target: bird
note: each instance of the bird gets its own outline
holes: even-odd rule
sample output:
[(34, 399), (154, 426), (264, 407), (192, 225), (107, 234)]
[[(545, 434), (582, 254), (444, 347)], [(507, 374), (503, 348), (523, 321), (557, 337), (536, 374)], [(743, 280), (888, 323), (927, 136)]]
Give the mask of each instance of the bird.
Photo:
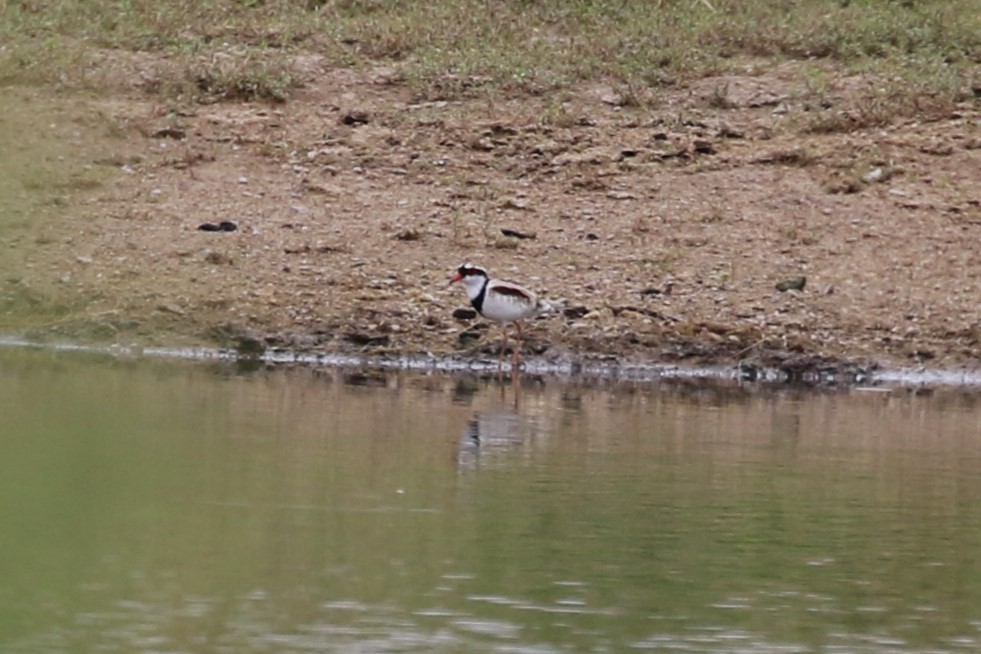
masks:
[(462, 281), (472, 306), (484, 318), (501, 324), (504, 335), (499, 354), (499, 367), (508, 344), (508, 324), (513, 322), (517, 329), (517, 347), (513, 350), (512, 367), (516, 367), (520, 359), (520, 355), (523, 338), (521, 321), (551, 311), (551, 306), (527, 288), (511, 282), (491, 278), (484, 268), (468, 262), (459, 266), (450, 280), (450, 284)]

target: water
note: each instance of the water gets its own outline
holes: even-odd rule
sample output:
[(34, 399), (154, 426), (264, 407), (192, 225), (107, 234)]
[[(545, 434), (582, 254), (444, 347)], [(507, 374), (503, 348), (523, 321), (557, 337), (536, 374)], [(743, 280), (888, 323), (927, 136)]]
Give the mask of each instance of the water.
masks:
[(610, 652), (968, 652), (981, 650), (981, 397), (958, 391), (814, 391), (688, 382), (580, 386), (528, 377), (519, 386), (474, 377), (304, 368), (239, 372), (233, 364), (130, 360), (0, 349), (0, 652), (9, 653)]

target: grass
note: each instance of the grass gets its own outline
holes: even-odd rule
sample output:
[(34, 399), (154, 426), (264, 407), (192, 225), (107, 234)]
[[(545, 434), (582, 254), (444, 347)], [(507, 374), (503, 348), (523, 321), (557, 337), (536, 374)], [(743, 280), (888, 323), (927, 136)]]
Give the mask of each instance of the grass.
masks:
[[(960, 99), (981, 74), (981, 15), (974, 0), (713, 0), (707, 3), (682, 0), (432, 0), (423, 3), (381, 0), (0, 0), (0, 83), (27, 82), (97, 87), (108, 82), (102, 72), (114, 59), (105, 52), (160, 52), (181, 65), (177, 80), (148, 87), (168, 97), (195, 101), (228, 100), (284, 101), (303, 80), (290, 66), (293, 55), (310, 50), (341, 66), (394, 65), (421, 101), (506, 93), (541, 94), (601, 80), (625, 92), (631, 106), (657, 102), (657, 89), (726, 71), (753, 59), (827, 61), (870, 79), (867, 101), (842, 113), (820, 113), (804, 129), (830, 131), (880, 123), (895, 113), (909, 113), (926, 103), (942, 103)], [(724, 86), (713, 100), (722, 108), (728, 103)]]

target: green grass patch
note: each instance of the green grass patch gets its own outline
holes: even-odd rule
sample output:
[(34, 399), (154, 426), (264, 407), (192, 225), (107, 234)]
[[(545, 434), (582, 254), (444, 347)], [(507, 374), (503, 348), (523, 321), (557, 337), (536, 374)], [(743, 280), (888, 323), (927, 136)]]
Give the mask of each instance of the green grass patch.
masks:
[(906, 111), (921, 96), (953, 101), (978, 80), (981, 61), (981, 15), (974, 0), (643, 0), (431, 0), (424, 2), (381, 0), (0, 0), (0, 80), (98, 86), (105, 51), (161, 52), (182, 65), (183, 75), (174, 83), (155, 86), (156, 91), (182, 97), (283, 101), (302, 80), (290, 67), (290, 57), (301, 51), (315, 51), (341, 66), (395, 65), (419, 99), (450, 99), (504, 92), (540, 94), (594, 80), (617, 86), (638, 102), (654, 97), (661, 88), (725, 71), (747, 58), (772, 60), (830, 60), (875, 79), (892, 80), (895, 90), (877, 94), (875, 115)]

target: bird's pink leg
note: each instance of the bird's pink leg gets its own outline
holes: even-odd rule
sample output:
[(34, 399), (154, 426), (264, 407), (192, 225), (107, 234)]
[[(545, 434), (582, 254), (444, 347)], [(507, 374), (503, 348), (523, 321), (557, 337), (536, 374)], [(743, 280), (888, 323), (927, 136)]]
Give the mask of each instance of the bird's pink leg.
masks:
[(500, 347), (499, 354), (498, 368), (501, 369), (503, 360), (503, 357), (508, 345), (508, 336), (507, 323), (502, 323), (503, 341)]
[(516, 321), (515, 323), (518, 333), (516, 347), (513, 354), (512, 361), (512, 367), (516, 367), (521, 359), (521, 351), (523, 344), (523, 340), (522, 325), (520, 321)]

